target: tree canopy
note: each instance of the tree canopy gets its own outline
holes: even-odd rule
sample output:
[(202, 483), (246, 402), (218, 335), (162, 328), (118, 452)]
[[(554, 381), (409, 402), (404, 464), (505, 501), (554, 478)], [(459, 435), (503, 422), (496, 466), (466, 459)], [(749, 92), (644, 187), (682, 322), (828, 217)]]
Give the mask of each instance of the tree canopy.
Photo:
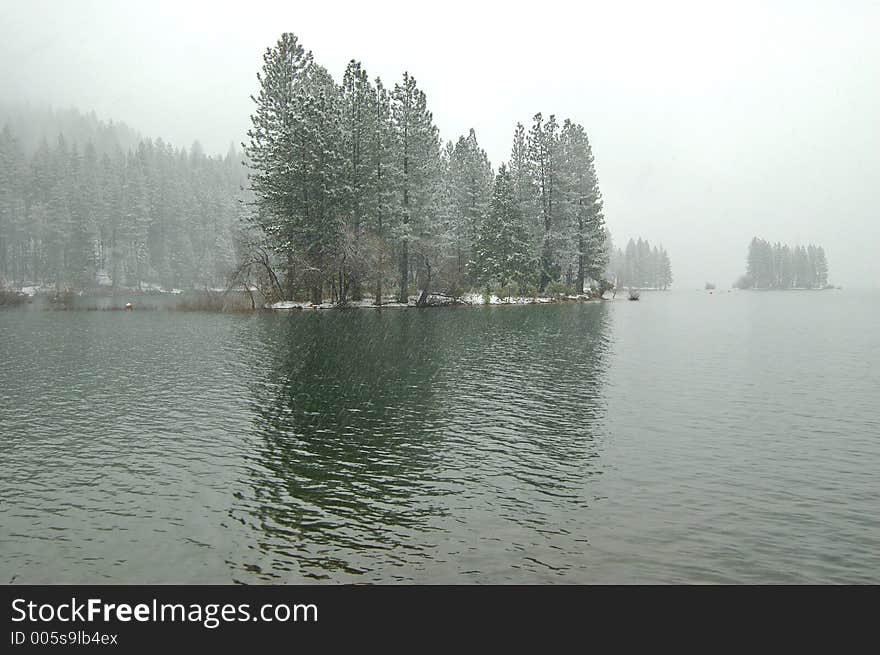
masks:
[(457, 294), (468, 288), (514, 281), (544, 290), (552, 281), (582, 292), (587, 281), (603, 278), (607, 263), (603, 208), (591, 146), (583, 126), (536, 113), (529, 131), (517, 125), (510, 162), (495, 173), (473, 129), (453, 142), (442, 143), (424, 91), (408, 71), (388, 91), (379, 78), (372, 80), (359, 62), (351, 60), (338, 85), (291, 33), (286, 33), (265, 53), (246, 151), (254, 200), (253, 225), (278, 258), (289, 297), (307, 296), (316, 304), (328, 295), (337, 304), (360, 298), (366, 288), (373, 292), (375, 303), (384, 302), (387, 288), (402, 303), (418, 292), (420, 302), (433, 292)]

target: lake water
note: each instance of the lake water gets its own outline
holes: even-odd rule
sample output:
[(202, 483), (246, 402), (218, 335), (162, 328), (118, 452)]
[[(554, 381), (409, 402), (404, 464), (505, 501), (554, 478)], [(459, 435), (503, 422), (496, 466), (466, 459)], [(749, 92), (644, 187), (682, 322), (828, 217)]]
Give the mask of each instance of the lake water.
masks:
[(471, 583), (744, 582), (787, 583), (880, 582), (880, 292), (644, 292), (641, 302), (246, 315), (151, 311), (133, 312), (8, 310), (0, 312), (0, 583), (459, 582)]

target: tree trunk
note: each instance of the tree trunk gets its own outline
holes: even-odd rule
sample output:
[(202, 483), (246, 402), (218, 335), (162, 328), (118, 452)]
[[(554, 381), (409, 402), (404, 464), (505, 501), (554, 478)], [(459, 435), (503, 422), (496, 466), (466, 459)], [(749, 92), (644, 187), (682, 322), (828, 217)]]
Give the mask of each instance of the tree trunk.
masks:
[(378, 306), (382, 305), (383, 298), (382, 277), (383, 259), (381, 251), (379, 252), (378, 259), (375, 286), (375, 291), (374, 304)]
[(541, 263), (541, 272), (539, 284), (539, 291), (543, 293), (550, 281), (549, 270), (551, 264), (550, 261), (550, 247), (547, 236), (545, 236), (542, 250)]
[(416, 305), (421, 307), (426, 306), (431, 286), (432, 272), (430, 262), (426, 256), (424, 259), (425, 268), (422, 277), (422, 291)]
[[(585, 275), (585, 254), (580, 254), (578, 258), (578, 266), (576, 282), (576, 291), (579, 295), (584, 293)], [(581, 246), (581, 250), (583, 249)]]
[(401, 244), (401, 251), (399, 267), (400, 273), (400, 286), (398, 298), (399, 302), (404, 304), (408, 303), (408, 279), (409, 275), (408, 264), (408, 239), (404, 238)]
[(338, 304), (342, 305), (347, 304), (349, 287), (347, 283), (350, 279), (344, 267), (342, 267), (339, 272), (339, 285)]
[(355, 273), (349, 277), (349, 284), (347, 288), (350, 288), (351, 292), (351, 297), (353, 301), (358, 301), (362, 300), (363, 295), (361, 289), (360, 278), (359, 274)]

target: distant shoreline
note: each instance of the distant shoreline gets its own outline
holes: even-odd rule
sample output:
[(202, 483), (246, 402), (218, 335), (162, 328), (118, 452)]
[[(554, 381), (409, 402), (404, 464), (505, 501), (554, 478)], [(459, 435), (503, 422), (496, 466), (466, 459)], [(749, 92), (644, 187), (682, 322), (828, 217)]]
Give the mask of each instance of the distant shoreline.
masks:
[(758, 288), (733, 289), (739, 291), (773, 292), (804, 291), (827, 291), (842, 290), (843, 286), (828, 286), (824, 287), (801, 287), (779, 288), (772, 287)]

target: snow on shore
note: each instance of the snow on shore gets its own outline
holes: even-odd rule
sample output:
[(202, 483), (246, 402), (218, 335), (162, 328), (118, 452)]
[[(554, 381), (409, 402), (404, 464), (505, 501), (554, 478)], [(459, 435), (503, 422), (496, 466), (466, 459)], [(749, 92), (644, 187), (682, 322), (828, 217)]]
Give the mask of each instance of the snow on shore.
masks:
[[(281, 301), (275, 303), (266, 305), (266, 309), (281, 310), (318, 310), (339, 308), (342, 306), (329, 302), (324, 302), (319, 305), (314, 305), (309, 302), (287, 301)], [(356, 307), (371, 308), (401, 307), (416, 306), (417, 296), (410, 297), (410, 303), (406, 304), (397, 302), (387, 301), (380, 306), (374, 304), (373, 298), (367, 298), (357, 301), (350, 301), (343, 307), (350, 308)]]
[[(499, 297), (493, 294), (488, 297), (489, 305), (510, 305), (543, 304), (563, 301), (583, 301), (594, 300), (589, 295), (570, 295), (560, 299), (545, 297), (523, 297), (519, 296)], [(446, 296), (433, 294), (428, 296), (428, 306), (481, 305), (486, 304), (484, 295), (475, 293), (468, 293), (457, 299)], [(339, 308), (335, 303), (325, 302), (319, 305), (314, 305), (308, 302), (288, 301), (282, 301), (272, 304), (265, 305), (267, 309), (278, 310), (321, 310)], [(419, 296), (410, 296), (407, 304), (391, 301), (384, 302), (381, 306), (375, 305), (372, 296), (361, 300), (349, 302), (345, 307), (387, 308), (398, 307), (416, 307)]]
[[(537, 304), (554, 302), (554, 299), (547, 297), (524, 297), (520, 296), (500, 297), (491, 293), (488, 299), (490, 305), (515, 304)], [(482, 305), (486, 304), (486, 299), (483, 294), (470, 293), (463, 296), (463, 300), (466, 304), (477, 305)]]

